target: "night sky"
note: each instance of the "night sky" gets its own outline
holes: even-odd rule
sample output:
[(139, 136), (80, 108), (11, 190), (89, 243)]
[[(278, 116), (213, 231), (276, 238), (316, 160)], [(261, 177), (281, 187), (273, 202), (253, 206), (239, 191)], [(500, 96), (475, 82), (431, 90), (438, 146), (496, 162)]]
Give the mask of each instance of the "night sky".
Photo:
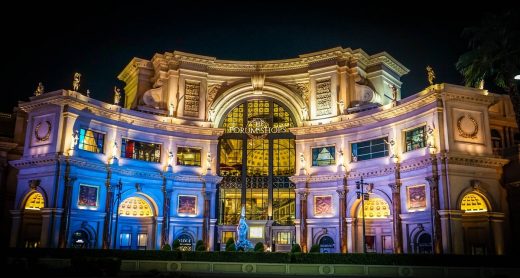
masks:
[[(416, 93), (428, 85), (425, 70), (426, 65), (432, 65), (437, 75), (436, 82), (462, 84), (462, 78), (455, 69), (454, 64), (467, 47), (467, 42), (460, 35), (464, 27), (478, 25), (485, 14), (502, 12), (499, 8), (477, 5), (460, 9), (425, 1), (415, 4), (416, 12), (406, 12), (402, 6), (397, 8), (384, 4), (365, 6), (367, 1), (350, 2), (314, 1), (312, 5), (301, 2), (297, 5), (281, 4), (276, 2), (258, 1), (248, 6), (236, 6), (198, 1), (177, 7), (173, 2), (141, 1), (141, 5), (133, 5), (127, 2), (107, 4), (96, 7), (74, 1), (75, 7), (67, 5), (54, 6), (47, 1), (41, 1), (37, 4), (19, 1), (19, 6), (3, 12), (18, 14), (18, 21), (8, 21), (5, 17), (1, 17), (3, 47), (9, 49), (1, 55), (4, 60), (3, 89), (0, 111), (9, 112), (21, 100), (27, 100), (33, 93), (38, 83), (43, 82), (46, 92), (64, 88), (70, 90), (74, 71), (82, 73), (81, 92), (90, 89), (92, 98), (112, 102), (113, 85), (124, 86), (116, 77), (133, 56), (149, 59), (156, 53), (178, 50), (225, 59), (240, 60), (261, 60), (295, 58), (299, 55), (338, 46), (362, 49), (369, 54), (386, 51), (412, 71), (403, 77), (403, 97)], [(505, 6), (493, 1), (493, 7)], [(22, 21), (29, 27), (20, 27)]]

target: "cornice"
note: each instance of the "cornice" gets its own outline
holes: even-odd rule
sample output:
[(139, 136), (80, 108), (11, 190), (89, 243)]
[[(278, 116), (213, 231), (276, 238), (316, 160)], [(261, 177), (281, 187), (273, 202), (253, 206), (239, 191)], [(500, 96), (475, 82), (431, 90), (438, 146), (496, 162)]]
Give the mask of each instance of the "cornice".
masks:
[(54, 165), (61, 156), (60, 154), (55, 153), (51, 153), (49, 154), (30, 157), (22, 157), (21, 159), (9, 161), (9, 164), (13, 167), (20, 170), (20, 169), (24, 169), (36, 167), (40, 167), (45, 166)]
[(308, 175), (297, 175), (289, 177), (290, 180), (294, 183), (298, 183), (307, 182), (312, 183), (333, 182), (342, 181), (345, 175), (341, 174), (324, 174), (322, 175), (314, 175), (316, 176)]
[(366, 113), (363, 112), (350, 115), (346, 115), (339, 117), (339, 121), (327, 124), (290, 128), (290, 130), (294, 135), (299, 136), (313, 134), (318, 134), (342, 130), (359, 127), (367, 127), (370, 125), (378, 124), (382, 121), (393, 119), (400, 116), (415, 112), (420, 108), (437, 102), (439, 92), (435, 91), (430, 91), (425, 93), (420, 93), (416, 96), (412, 96), (410, 100), (402, 103), (398, 106), (386, 109), (381, 107), (377, 109), (371, 110)]
[[(207, 127), (194, 126), (173, 123), (170, 121), (178, 121), (178, 119), (162, 116), (146, 114), (141, 112), (125, 109), (118, 106), (95, 100), (92, 100), (81, 94), (76, 92), (64, 90), (61, 90), (44, 94), (48, 97), (35, 99), (30, 102), (24, 102), (19, 104), (20, 108), (25, 112), (29, 112), (45, 105), (56, 105), (64, 107), (69, 111), (76, 113), (83, 111), (92, 115), (117, 122), (131, 125), (137, 127), (154, 129), (158, 129), (171, 132), (177, 132), (186, 134), (204, 136), (217, 138), (224, 133), (224, 129)], [(70, 111), (75, 108), (76, 111)]]
[(502, 167), (508, 163), (509, 163), (509, 160), (496, 157), (482, 156), (473, 156), (464, 154), (454, 153), (446, 153), (445, 158), (449, 164), (469, 166), (477, 167), (490, 168), (498, 168)]

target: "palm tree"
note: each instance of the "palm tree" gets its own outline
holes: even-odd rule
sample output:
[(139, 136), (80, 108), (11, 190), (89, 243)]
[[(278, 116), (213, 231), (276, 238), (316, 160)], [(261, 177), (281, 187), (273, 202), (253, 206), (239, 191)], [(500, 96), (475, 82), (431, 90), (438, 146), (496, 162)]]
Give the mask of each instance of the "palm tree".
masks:
[(485, 80), (492, 83), (497, 87), (503, 90), (510, 95), (516, 115), (516, 122), (520, 128), (520, 102), (519, 81), (514, 79), (514, 76), (520, 74), (520, 41), (519, 22), (517, 14), (510, 11), (502, 15), (490, 15), (484, 18), (481, 26), (466, 28), (463, 32), (462, 36), (468, 39), (470, 50), (460, 56), (456, 64), (456, 68), (464, 77), (467, 86), (476, 86)]

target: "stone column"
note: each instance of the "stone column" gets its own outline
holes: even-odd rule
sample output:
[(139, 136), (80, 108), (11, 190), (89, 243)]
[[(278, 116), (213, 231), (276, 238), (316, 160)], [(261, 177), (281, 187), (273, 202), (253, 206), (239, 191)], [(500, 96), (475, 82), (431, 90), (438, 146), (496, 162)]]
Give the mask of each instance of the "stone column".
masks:
[(72, 188), (73, 184), (77, 177), (69, 177), (70, 167), (67, 162), (65, 181), (65, 189), (63, 203), (64, 214), (61, 220), (59, 240), (59, 248), (66, 248), (67, 246), (70, 219), (71, 203)]
[(23, 217), (23, 210), (10, 210), (11, 218), (11, 230), (9, 247), (19, 247), (19, 241), (21, 236)]
[(433, 246), (434, 254), (442, 254), (443, 252), (442, 236), (441, 231), (441, 225), (440, 216), (438, 212), (440, 208), (439, 193), (438, 189), (439, 183), (439, 175), (433, 175), (425, 178), (428, 182), (430, 187), (430, 202), (432, 218), (433, 242)]
[(353, 218), (346, 218), (346, 223), (347, 229), (346, 227), (347, 233), (347, 253), (353, 253), (355, 252), (354, 247), (354, 242), (355, 242), (353, 230), (353, 222), (356, 220)]
[(339, 201), (339, 230), (340, 248), (340, 252), (343, 253), (347, 253), (348, 246), (347, 243), (347, 235), (346, 214), (346, 201), (345, 199), (347, 191), (346, 189), (339, 189), (337, 190)]
[(304, 191), (305, 192), (300, 192), (298, 193), (300, 200), (300, 246), (302, 250), (302, 252), (307, 252), (307, 222), (306, 224), (307, 216), (307, 202), (308, 192)]
[(399, 254), (403, 253), (403, 246), (402, 225), (400, 216), (401, 212), (401, 199), (400, 193), (401, 183), (399, 182), (388, 184), (392, 191), (393, 221), (393, 231), (394, 235), (393, 242), (394, 253)]
[(504, 223), (505, 215), (504, 213), (496, 212), (491, 212), (493, 213), (489, 213), (490, 217), (490, 225), (492, 233), (493, 238), (495, 255), (504, 255), (505, 251), (504, 234)]
[(203, 218), (202, 236), (206, 247), (206, 251), (209, 245), (209, 235), (210, 215), (210, 203), (212, 192), (203, 191), (204, 197)]
[[(110, 248), (111, 238), (110, 225), (112, 221), (113, 207), (113, 191), (112, 187), (110, 183), (111, 175), (111, 171), (112, 170), (108, 169), (107, 177), (105, 185), (106, 192), (107, 196), (106, 195), (105, 210), (105, 215), (103, 231), (103, 243), (102, 248), (104, 249), (108, 249)], [(116, 230), (117, 232), (117, 228), (116, 226)], [(116, 213), (118, 213), (117, 210)]]
[(162, 190), (164, 203), (163, 201), (163, 217), (162, 221), (161, 238), (161, 247), (165, 245), (165, 244), (169, 244), (169, 227), (170, 209), (170, 205), (172, 190), (170, 189), (171, 190), (166, 189), (166, 182), (165, 180)]
[(59, 236), (59, 232), (54, 232), (60, 230), (52, 229), (53, 226), (59, 228), (61, 222), (61, 218), (63, 215), (63, 209), (59, 208), (40, 208), (42, 219), (42, 225), (40, 247), (45, 248), (56, 248), (57, 246)]

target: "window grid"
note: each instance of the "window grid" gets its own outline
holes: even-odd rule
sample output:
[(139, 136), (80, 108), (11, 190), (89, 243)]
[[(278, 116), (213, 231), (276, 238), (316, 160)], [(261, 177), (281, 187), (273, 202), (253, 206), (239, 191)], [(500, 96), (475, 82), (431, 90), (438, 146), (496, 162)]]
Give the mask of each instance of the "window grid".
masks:
[(359, 161), (388, 156), (388, 147), (386, 141), (388, 141), (388, 136), (383, 138), (376, 139), (355, 143), (352, 144), (352, 161)]
[(405, 135), (406, 151), (411, 151), (426, 147), (426, 137), (425, 126), (420, 126), (422, 127), (415, 128), (411, 130), (405, 131)]
[(200, 167), (201, 165), (201, 149), (197, 148), (182, 147), (178, 147), (177, 150), (177, 165), (186, 166), (193, 166)]
[(272, 206), (273, 212), (273, 220), (277, 223), (281, 225), (290, 225), (294, 224), (295, 214), (295, 184), (290, 181), (288, 177), (273, 177), (273, 202)]
[(291, 244), (291, 232), (279, 232), (277, 233), (276, 244)]
[(273, 139), (273, 176), (289, 176), (294, 175), (295, 171), (295, 144), (294, 139)]
[(149, 143), (132, 140), (123, 137), (122, 142), (121, 155), (123, 158), (127, 158), (141, 160), (151, 162), (160, 162), (161, 148), (160, 144)]
[(222, 182), (219, 185), (219, 222), (224, 225), (237, 225), (240, 217), (241, 207), (241, 201), (242, 183), (240, 177), (228, 176), (223, 178)]
[(268, 204), (268, 189), (269, 185), (268, 181), (268, 177), (247, 177), (246, 188), (246, 220), (267, 220)]
[(79, 138), (78, 148), (86, 151), (98, 153), (103, 153), (104, 151), (104, 140), (105, 134), (93, 131), (94, 130), (86, 129), (82, 129), (84, 128), (80, 129)]

